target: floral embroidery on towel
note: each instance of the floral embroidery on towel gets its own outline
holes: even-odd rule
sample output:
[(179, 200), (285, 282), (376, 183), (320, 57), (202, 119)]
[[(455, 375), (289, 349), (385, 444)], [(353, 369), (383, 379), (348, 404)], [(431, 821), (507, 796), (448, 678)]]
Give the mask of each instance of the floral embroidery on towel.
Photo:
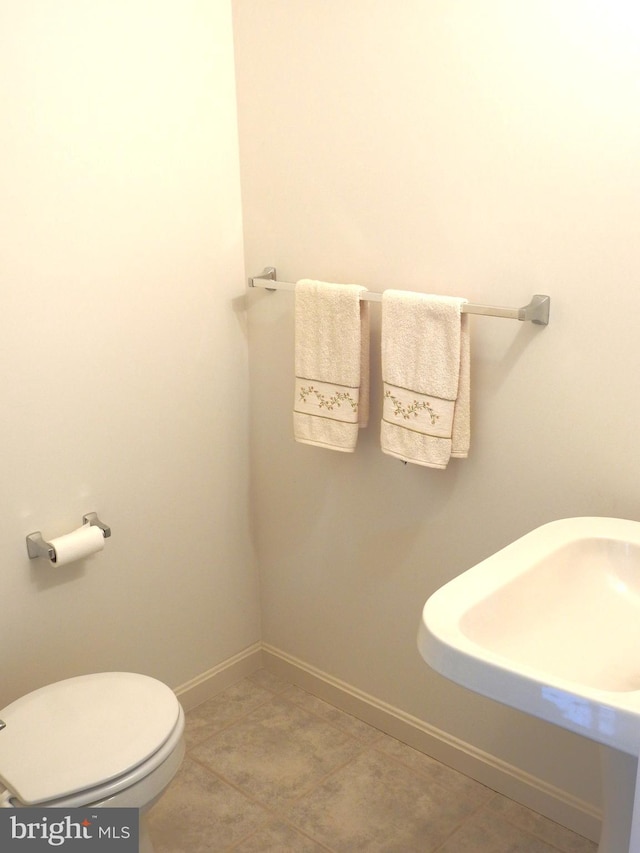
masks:
[(414, 419), (418, 417), (418, 412), (426, 409), (430, 418), (431, 424), (435, 424), (440, 417), (427, 401), (419, 401), (414, 399), (410, 404), (405, 407), (399, 399), (392, 394), (390, 390), (387, 389), (384, 396), (392, 401), (394, 408), (393, 412), (395, 416), (399, 416), (408, 421), (413, 415)]
[(358, 403), (354, 400), (349, 392), (335, 392), (331, 397), (327, 397), (311, 385), (304, 387), (300, 387), (299, 392), (301, 401), (307, 404), (309, 396), (314, 395), (318, 401), (318, 407), (327, 409), (332, 412), (335, 407), (341, 408), (342, 402), (348, 403), (354, 413), (358, 408)]

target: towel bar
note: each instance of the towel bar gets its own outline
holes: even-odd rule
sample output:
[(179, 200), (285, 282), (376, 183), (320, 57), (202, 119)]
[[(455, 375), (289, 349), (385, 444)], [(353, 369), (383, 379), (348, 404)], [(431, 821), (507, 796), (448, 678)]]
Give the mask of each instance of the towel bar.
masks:
[[(518, 308), (513, 308), (483, 305), (467, 302), (462, 304), (461, 309), (463, 313), (491, 316), (532, 322), (535, 324), (545, 326), (549, 324), (550, 297), (546, 295), (535, 294), (528, 305)], [(270, 291), (282, 290), (291, 291), (295, 290), (295, 283), (277, 280), (275, 267), (266, 267), (260, 275), (248, 279), (249, 287), (257, 287), (264, 288)], [(368, 301), (377, 302), (382, 302), (382, 294), (377, 292), (363, 291), (361, 298)]]

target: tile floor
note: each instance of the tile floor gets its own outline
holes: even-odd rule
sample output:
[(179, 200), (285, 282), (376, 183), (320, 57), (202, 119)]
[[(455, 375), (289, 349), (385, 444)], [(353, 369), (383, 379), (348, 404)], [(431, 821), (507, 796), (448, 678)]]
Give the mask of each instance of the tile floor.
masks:
[(177, 778), (150, 814), (150, 826), (157, 853), (303, 853), (371, 851), (393, 853), (595, 853), (597, 845), (519, 805), (273, 675), (263, 669), (187, 713), (187, 754)]

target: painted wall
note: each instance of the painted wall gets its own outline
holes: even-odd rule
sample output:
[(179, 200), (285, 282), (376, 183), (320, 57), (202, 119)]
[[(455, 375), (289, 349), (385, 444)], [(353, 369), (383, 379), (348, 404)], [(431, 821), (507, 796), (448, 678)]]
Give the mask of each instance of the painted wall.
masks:
[[(9, 0), (0, 9), (1, 188), (0, 447), (1, 646), (0, 705), (41, 684), (78, 673), (108, 669), (139, 670), (179, 686), (260, 639), (257, 584), (248, 526), (247, 361), (244, 317), (234, 301), (244, 286), (231, 12), (227, 0), (173, 2)], [(83, 513), (95, 510), (113, 529), (102, 553), (60, 570), (27, 559), (25, 535), (38, 529), (49, 539), (79, 527)]]
[(488, 304), (521, 306), (536, 292), (552, 295), (551, 322), (547, 329), (500, 319), (472, 317), (472, 449), (469, 461), (454, 460), (444, 472), (399, 463), (379, 450), (380, 389), (378, 308), (374, 315), (372, 419), (353, 456), (295, 444), (292, 438), (293, 297), (289, 294), (251, 293), (249, 311), (251, 356), (253, 513), (262, 577), (263, 636), (267, 643), (588, 801), (599, 801), (597, 750), (583, 740), (472, 695), (431, 672), (417, 655), (415, 637), (422, 604), (435, 588), (527, 531), (559, 517), (593, 514), (637, 518), (640, 456), (635, 450), (640, 401), (634, 389), (640, 366), (636, 321), (639, 315), (640, 163), (638, 20), (627, 3), (434, 0), (322, 2), (234, 0), (234, 13), (246, 263), (250, 275), (274, 264), (282, 281), (305, 277), (459, 295)]

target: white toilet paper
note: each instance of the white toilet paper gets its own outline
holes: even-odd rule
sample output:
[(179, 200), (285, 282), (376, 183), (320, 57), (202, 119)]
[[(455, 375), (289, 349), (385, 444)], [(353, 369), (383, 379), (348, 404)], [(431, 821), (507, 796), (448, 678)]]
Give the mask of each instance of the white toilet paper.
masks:
[(97, 552), (104, 548), (104, 537), (101, 529), (94, 525), (86, 524), (72, 532), (49, 540), (55, 551), (55, 560), (50, 561), (53, 565), (62, 566)]

